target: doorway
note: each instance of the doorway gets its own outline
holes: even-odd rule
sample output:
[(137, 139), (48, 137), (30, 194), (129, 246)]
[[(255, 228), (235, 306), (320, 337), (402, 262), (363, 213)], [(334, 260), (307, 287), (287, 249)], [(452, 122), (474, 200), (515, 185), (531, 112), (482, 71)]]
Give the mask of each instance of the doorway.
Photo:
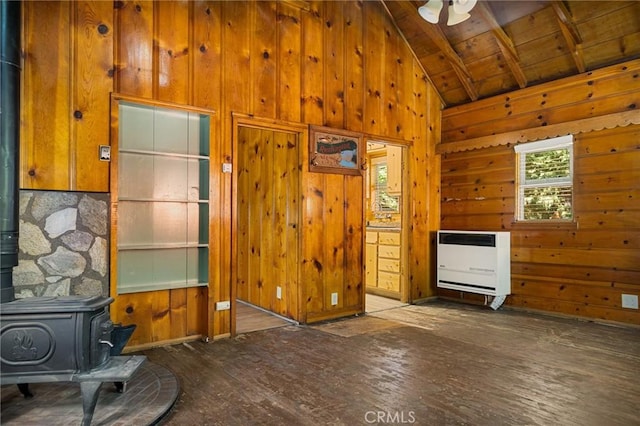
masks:
[(232, 333), (252, 331), (297, 321), (299, 258), (300, 152), (300, 133), (296, 127), (279, 126), (250, 118), (236, 118), (235, 131), (236, 188), (234, 192), (236, 215), (234, 238), (235, 268), (232, 272), (234, 285), (233, 300), (234, 305)]
[(365, 260), (366, 270), (365, 279), (367, 299), (367, 313), (377, 306), (408, 301), (407, 279), (405, 274), (407, 253), (406, 244), (406, 209), (405, 205), (407, 201), (404, 176), (406, 147), (382, 141), (368, 140), (366, 153), (368, 166), (366, 180), (366, 221)]

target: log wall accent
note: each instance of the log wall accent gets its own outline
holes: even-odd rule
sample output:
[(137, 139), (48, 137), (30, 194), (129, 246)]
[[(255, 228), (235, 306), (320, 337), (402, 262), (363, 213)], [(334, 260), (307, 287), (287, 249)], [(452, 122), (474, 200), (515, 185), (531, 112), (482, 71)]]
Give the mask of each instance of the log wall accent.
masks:
[[(336, 2), (330, 1), (189, 1), (159, 2), (142, 0), (110, 2), (23, 2), (25, 51), (23, 101), (22, 188), (109, 192), (109, 164), (98, 161), (98, 145), (109, 145), (109, 96), (110, 92), (216, 110), (211, 151), (211, 204), (210, 286), (204, 291), (192, 289), (118, 296), (112, 310), (114, 320), (139, 324), (131, 344), (143, 345), (201, 335), (218, 337), (230, 334), (230, 311), (215, 311), (215, 302), (231, 299), (232, 176), (221, 171), (222, 162), (233, 162), (232, 117), (233, 112), (265, 118), (353, 130), (382, 139), (404, 140), (410, 147), (411, 225), (408, 275), (414, 300), (434, 294), (428, 277), (430, 248), (425, 242), (438, 219), (428, 209), (437, 210), (437, 180), (428, 180), (438, 161), (432, 150), (439, 137), (440, 100), (380, 3), (365, 1)], [(302, 207), (300, 270), (309, 289), (305, 297), (302, 320), (320, 320), (363, 310), (362, 281), (356, 278), (363, 266), (362, 215), (348, 207), (362, 198), (361, 177), (308, 173), (304, 155), (300, 166)], [(329, 304), (330, 292), (339, 292), (339, 307)], [(316, 274), (318, 263), (323, 266), (323, 276)], [(339, 252), (343, 262), (334, 257)]]
[[(573, 226), (541, 225), (514, 224), (516, 163), (512, 144), (451, 150), (445, 141), (441, 144), (442, 160), (441, 229), (511, 231), (512, 295), (507, 298), (507, 305), (577, 316), (640, 324), (640, 311), (621, 307), (621, 294), (640, 295), (640, 142), (640, 124), (630, 124), (610, 129), (586, 128), (574, 135), (574, 222)], [(488, 135), (535, 130), (543, 117), (559, 129), (573, 127), (588, 118), (621, 113), (634, 115), (640, 98), (640, 61), (633, 61), (625, 65), (549, 84), (534, 90), (527, 89), (482, 102), (482, 106), (471, 104), (465, 109), (461, 107), (443, 111), (443, 135), (455, 147), (463, 134), (487, 139)], [(480, 297), (438, 289), (438, 295), (482, 301)]]

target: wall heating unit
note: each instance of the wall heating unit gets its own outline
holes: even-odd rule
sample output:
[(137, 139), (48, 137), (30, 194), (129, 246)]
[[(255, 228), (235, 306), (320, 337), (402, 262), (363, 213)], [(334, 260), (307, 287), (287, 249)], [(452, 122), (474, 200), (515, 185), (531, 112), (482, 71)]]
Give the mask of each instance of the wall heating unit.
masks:
[(510, 232), (501, 232), (441, 230), (437, 234), (437, 286), (441, 288), (493, 296), (492, 308), (497, 309), (511, 292), (510, 253)]

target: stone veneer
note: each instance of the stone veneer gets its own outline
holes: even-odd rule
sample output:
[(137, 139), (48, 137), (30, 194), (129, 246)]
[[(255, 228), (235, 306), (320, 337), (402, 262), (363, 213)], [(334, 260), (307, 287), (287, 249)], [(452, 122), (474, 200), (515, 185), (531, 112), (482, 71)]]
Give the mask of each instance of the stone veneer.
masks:
[(109, 194), (97, 193), (21, 190), (20, 195), (19, 251), (19, 264), (13, 271), (15, 298), (50, 296), (85, 295), (109, 295), (108, 206)]

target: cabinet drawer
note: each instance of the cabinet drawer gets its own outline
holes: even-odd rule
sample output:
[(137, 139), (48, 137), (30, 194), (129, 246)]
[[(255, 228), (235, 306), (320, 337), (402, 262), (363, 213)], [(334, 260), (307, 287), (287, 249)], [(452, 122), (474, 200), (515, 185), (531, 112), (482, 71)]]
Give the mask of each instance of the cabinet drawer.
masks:
[(398, 245), (400, 245), (400, 233), (398, 232), (379, 232), (378, 239), (379, 244)]
[(381, 271), (395, 272), (398, 273), (400, 272), (400, 261), (395, 259), (389, 259), (379, 258), (378, 261), (378, 270)]
[(378, 287), (381, 288), (394, 291), (400, 291), (400, 275), (386, 272), (378, 272)]
[(365, 242), (368, 244), (376, 244), (378, 240), (378, 232), (366, 231), (366, 238)]
[(395, 246), (382, 245), (378, 246), (378, 256), (382, 258), (387, 258), (400, 259), (400, 246)]

